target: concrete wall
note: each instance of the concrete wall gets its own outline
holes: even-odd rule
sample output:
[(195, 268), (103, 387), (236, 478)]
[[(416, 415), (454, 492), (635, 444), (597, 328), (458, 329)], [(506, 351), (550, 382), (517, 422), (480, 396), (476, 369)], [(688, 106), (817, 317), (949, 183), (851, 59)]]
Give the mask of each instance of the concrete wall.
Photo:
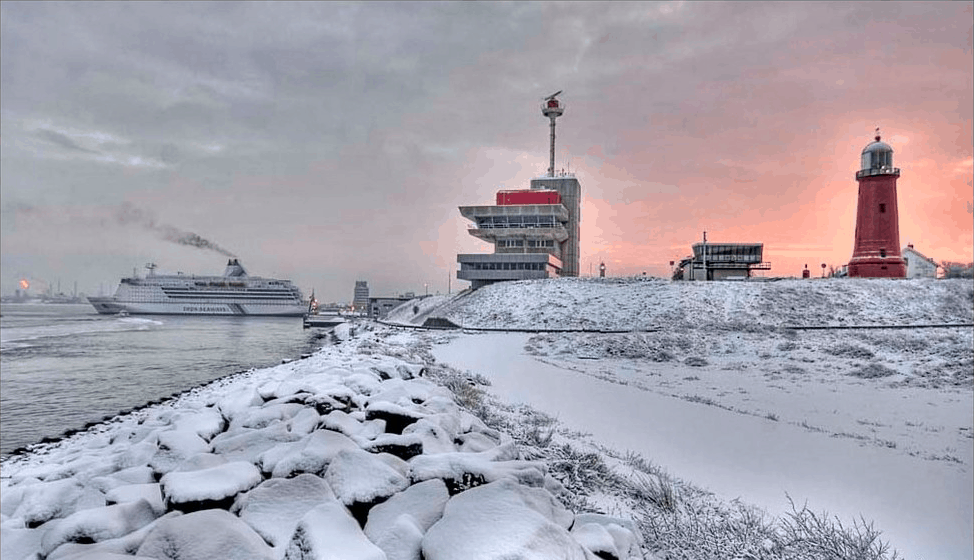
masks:
[[(459, 254), (456, 259), (461, 266), (457, 273), (457, 278), (470, 281), (473, 289), (495, 282), (504, 281), (548, 278), (557, 276), (562, 264), (560, 260), (548, 253), (493, 253), (491, 254)], [(518, 263), (533, 265), (531, 269), (514, 269)], [(478, 267), (494, 265), (497, 269), (484, 269)], [(504, 270), (503, 265), (508, 265), (511, 269)]]
[(907, 269), (906, 278), (936, 278), (937, 270), (937, 265), (918, 252), (910, 248), (908, 248), (901, 253), (906, 263)]
[(545, 177), (531, 179), (531, 190), (554, 190), (560, 193), (562, 200), (562, 205), (568, 210), (569, 220), (566, 226), (569, 236), (567, 240), (561, 243), (561, 254), (563, 266), (561, 272), (561, 276), (579, 276), (579, 261), (580, 257), (579, 236), (581, 189), (579, 181), (574, 177)]

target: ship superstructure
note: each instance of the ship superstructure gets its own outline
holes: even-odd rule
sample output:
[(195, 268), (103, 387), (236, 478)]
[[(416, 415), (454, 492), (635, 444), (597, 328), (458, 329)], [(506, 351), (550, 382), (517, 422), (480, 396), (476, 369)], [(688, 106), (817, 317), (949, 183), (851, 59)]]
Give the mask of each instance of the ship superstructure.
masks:
[(147, 264), (148, 274), (143, 277), (135, 276), (123, 279), (112, 297), (88, 297), (89, 301), (100, 314), (116, 314), (122, 312), (130, 314), (294, 316), (302, 316), (306, 311), (307, 304), (298, 288), (291, 281), (250, 276), (237, 259), (230, 259), (222, 276), (171, 275), (155, 274), (155, 264)]

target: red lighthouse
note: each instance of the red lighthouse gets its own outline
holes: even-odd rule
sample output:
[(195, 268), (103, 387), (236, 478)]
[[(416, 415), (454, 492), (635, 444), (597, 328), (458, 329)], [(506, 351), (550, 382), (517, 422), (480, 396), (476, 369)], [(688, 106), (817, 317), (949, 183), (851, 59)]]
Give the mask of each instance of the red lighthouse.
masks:
[(892, 166), (892, 148), (882, 141), (877, 128), (876, 140), (864, 148), (861, 157), (861, 169), (855, 174), (859, 185), (858, 203), (854, 250), (848, 268), (848, 276), (853, 277), (873, 277), (906, 278), (906, 264), (900, 253), (896, 185), (901, 170)]

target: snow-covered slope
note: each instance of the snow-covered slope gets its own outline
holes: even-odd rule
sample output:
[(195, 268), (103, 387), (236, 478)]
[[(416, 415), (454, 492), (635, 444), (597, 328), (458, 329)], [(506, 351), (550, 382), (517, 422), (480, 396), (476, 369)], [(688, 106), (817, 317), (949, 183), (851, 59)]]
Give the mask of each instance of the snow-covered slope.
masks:
[(511, 437), (489, 427), (456, 403), (452, 392), (423, 378), (424, 365), (377, 351), (383, 335), (351, 337), (346, 326), (337, 329), (347, 343), (325, 349), (307, 359), (224, 379), (163, 404), (151, 406), (0, 463), (0, 555), (5, 559), (155, 558), (160, 560), (249, 559), (372, 559), (564, 558), (591, 559), (607, 545), (585, 537), (608, 524), (626, 547), (613, 546), (617, 558), (640, 558), (639, 537), (614, 518), (588, 515), (578, 518), (555, 498), (566, 491), (541, 462), (524, 460)]
[[(638, 330), (675, 327), (754, 328), (787, 326), (896, 325), (940, 323), (971, 323), (974, 319), (974, 290), (969, 280), (932, 280), (843, 279), (736, 282), (676, 282), (654, 279), (614, 279), (564, 278), (558, 279), (497, 283), (448, 301), (437, 309), (428, 309), (442, 299), (425, 302), (422, 315), (445, 317), (459, 325), (486, 328)], [(412, 306), (405, 306), (411, 312), (390, 317), (392, 321), (411, 323)]]

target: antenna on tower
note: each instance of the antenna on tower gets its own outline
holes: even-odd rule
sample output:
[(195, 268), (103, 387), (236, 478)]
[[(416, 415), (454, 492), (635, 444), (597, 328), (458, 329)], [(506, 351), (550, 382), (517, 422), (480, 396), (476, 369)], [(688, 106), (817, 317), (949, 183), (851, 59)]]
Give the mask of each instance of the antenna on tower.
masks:
[(548, 173), (548, 177), (555, 177), (554, 167), (555, 163), (555, 124), (556, 118), (561, 116), (564, 111), (564, 106), (556, 97), (561, 94), (563, 90), (560, 90), (544, 99), (542, 106), (542, 114), (550, 119), (550, 153)]

